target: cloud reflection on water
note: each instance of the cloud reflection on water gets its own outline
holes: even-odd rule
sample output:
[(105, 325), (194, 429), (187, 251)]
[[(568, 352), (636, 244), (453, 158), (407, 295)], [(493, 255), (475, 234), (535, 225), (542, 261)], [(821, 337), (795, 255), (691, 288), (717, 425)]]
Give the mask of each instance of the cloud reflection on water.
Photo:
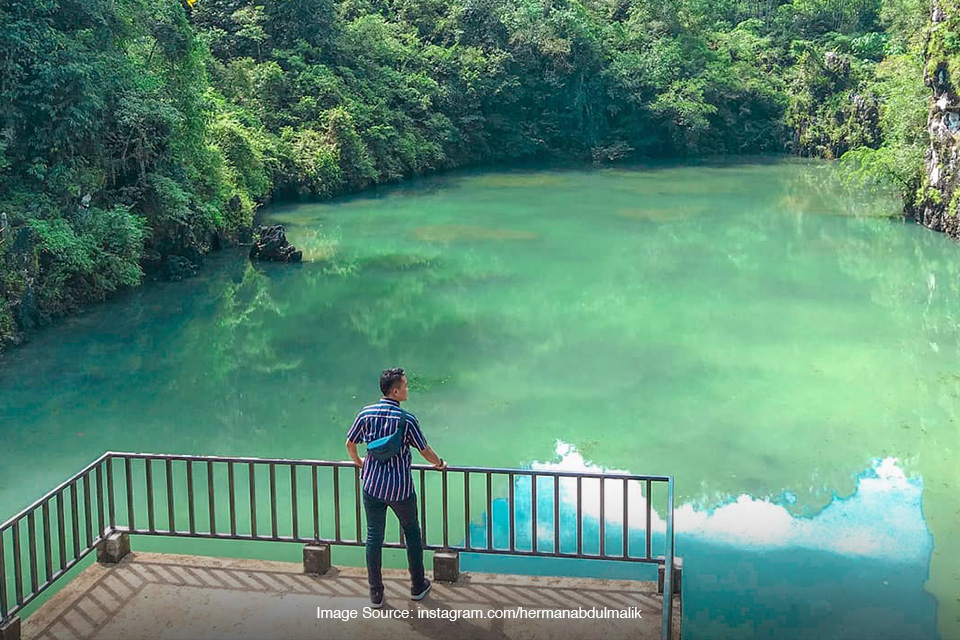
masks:
[[(875, 459), (870, 469), (859, 474), (855, 493), (847, 498), (836, 497), (828, 506), (812, 517), (794, 515), (783, 505), (744, 494), (729, 502), (713, 508), (703, 508), (688, 502), (675, 507), (675, 534), (681, 547), (685, 538), (695, 538), (703, 542), (736, 546), (748, 550), (768, 550), (794, 547), (832, 552), (847, 556), (876, 558), (894, 562), (924, 562), (931, 552), (933, 541), (924, 521), (921, 507), (922, 479), (907, 478), (895, 458)], [(556, 451), (559, 462), (532, 462), (533, 469), (591, 472), (631, 473), (625, 470), (605, 468), (585, 460), (573, 445), (557, 440)], [(604, 493), (606, 526), (616, 530), (623, 522), (623, 488), (621, 482), (607, 482)], [(583, 486), (583, 512), (586, 519), (600, 521), (599, 482), (585, 480)], [(565, 481), (560, 486), (560, 500), (565, 505), (576, 505), (576, 486)], [(552, 487), (538, 485), (540, 512), (551, 513)], [(629, 483), (628, 498), (631, 505), (642, 504), (644, 500), (639, 483)], [(644, 529), (643, 514), (637, 508), (629, 513), (630, 532)], [(552, 520), (538, 525), (539, 539), (548, 546), (553, 534)], [(653, 508), (651, 529), (663, 535), (666, 529), (664, 517)]]

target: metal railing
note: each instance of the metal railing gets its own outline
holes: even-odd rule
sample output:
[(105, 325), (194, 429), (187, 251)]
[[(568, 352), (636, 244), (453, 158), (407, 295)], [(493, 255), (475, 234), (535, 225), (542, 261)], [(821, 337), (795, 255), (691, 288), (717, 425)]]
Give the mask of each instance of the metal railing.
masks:
[[(360, 470), (351, 462), (108, 452), (0, 526), (0, 624), (14, 616), (97, 547), (107, 535), (119, 531), (143, 535), (364, 546)], [(673, 521), (673, 480), (671, 476), (623, 475), (524, 469), (449, 467), (442, 472), (427, 466), (413, 465), (424, 550), (453, 550), (471, 553), (590, 559), (674, 566)], [(662, 639), (671, 638), (674, 571), (664, 570)], [(654, 493), (666, 489), (660, 506), (666, 515), (662, 555), (654, 553)], [(397, 540), (385, 540), (384, 547), (403, 548), (403, 533), (393, 524)], [(642, 523), (643, 536), (630, 527), (631, 519)]]

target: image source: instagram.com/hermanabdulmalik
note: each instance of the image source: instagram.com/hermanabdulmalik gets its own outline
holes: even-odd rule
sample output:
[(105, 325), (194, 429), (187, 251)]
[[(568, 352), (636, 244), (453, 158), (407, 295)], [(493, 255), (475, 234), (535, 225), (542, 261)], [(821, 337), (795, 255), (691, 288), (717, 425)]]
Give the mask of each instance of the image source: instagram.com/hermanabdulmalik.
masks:
[(366, 606), (361, 609), (324, 609), (318, 606), (316, 614), (318, 619), (348, 621), (359, 619), (441, 619), (454, 622), (458, 620), (501, 619), (638, 619), (642, 618), (640, 608), (614, 609), (581, 608), (567, 609), (527, 609), (520, 607), (501, 609), (426, 609), (422, 608), (386, 610)]

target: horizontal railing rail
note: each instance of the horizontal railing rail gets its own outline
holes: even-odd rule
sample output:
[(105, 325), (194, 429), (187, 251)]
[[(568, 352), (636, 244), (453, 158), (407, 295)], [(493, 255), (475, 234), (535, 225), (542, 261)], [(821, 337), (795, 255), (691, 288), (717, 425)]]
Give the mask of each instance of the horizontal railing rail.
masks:
[[(90, 553), (109, 534), (119, 531), (140, 535), (361, 546), (365, 544), (360, 472), (353, 462), (108, 452), (0, 526), (0, 621), (8, 620)], [(423, 548), (430, 550), (453, 550), (471, 553), (590, 559), (674, 566), (673, 531), (673, 481), (671, 476), (615, 474), (546, 470), (470, 467), (448, 467), (442, 471), (421, 464), (413, 467)], [(665, 570), (662, 638), (670, 638), (674, 571)], [(663, 494), (657, 505), (666, 515), (661, 543), (654, 550), (654, 498), (658, 492)], [(404, 544), (400, 528), (393, 524), (385, 547), (402, 548)]]

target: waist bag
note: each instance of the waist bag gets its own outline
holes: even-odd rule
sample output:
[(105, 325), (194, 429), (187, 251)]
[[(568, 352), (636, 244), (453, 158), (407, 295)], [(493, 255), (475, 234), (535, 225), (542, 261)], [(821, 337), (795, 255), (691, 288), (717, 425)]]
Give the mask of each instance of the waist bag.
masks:
[(367, 443), (367, 454), (377, 460), (382, 461), (387, 461), (400, 453), (405, 437), (407, 412), (401, 409), (400, 427), (392, 434)]

